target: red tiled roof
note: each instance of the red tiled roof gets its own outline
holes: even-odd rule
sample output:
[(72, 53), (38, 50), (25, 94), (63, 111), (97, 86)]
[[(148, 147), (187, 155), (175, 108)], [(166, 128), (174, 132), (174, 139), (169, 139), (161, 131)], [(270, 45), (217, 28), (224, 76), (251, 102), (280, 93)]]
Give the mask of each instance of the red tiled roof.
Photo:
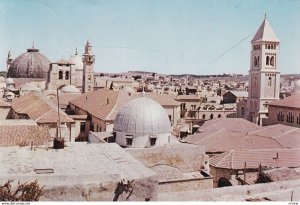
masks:
[[(16, 113), (27, 114), (29, 118), (34, 120), (37, 122), (42, 123), (44, 118), (45, 119), (47, 118), (48, 123), (49, 122), (57, 122), (57, 114), (57, 110), (56, 105), (52, 103), (49, 99), (46, 99), (33, 93), (28, 94), (15, 99), (12, 103), (12, 108)], [(74, 122), (72, 119), (67, 116), (67, 114), (62, 111), (60, 112), (61, 116), (61, 122)], [(54, 111), (56, 114), (53, 114)], [(51, 115), (48, 113), (52, 113), (52, 114)]]
[[(77, 98), (81, 96), (81, 94), (65, 93), (60, 93), (59, 96), (59, 100), (60, 108), (66, 108), (70, 101)], [(57, 97), (54, 97), (51, 99), (53, 103), (57, 104)]]
[(284, 168), (274, 169), (268, 170), (263, 172), (263, 174), (267, 177), (272, 181), (274, 182), (277, 181), (292, 180), (296, 179), (300, 179), (300, 173), (292, 169), (286, 167), (282, 167)]
[(224, 128), (227, 130), (235, 131), (240, 132), (249, 132), (251, 131), (260, 129), (261, 127), (244, 119), (240, 118), (216, 118), (218, 119), (209, 120), (204, 123), (203, 126), (200, 127), (199, 131), (204, 130), (208, 130), (217, 131), (223, 128)]
[[(47, 112), (46, 113), (36, 120), (36, 122), (40, 124), (51, 123), (57, 123), (58, 121), (58, 113), (56, 111), (52, 110), (51, 110)], [(74, 120), (67, 115), (67, 114), (62, 111), (60, 111), (60, 120), (61, 122), (70, 123), (74, 122)]]
[(185, 139), (185, 142), (198, 145), (204, 146), (207, 152), (222, 152), (231, 150), (250, 149), (275, 149), (283, 147), (274, 139), (270, 137), (252, 135), (250, 131), (262, 129), (258, 126), (243, 119), (237, 118), (219, 118), (205, 122), (203, 126), (201, 126), (196, 134), (187, 136)]
[(38, 145), (47, 144), (51, 140), (48, 129), (46, 128), (40, 127), (36, 125), (0, 125), (0, 147), (15, 146), (29, 146), (34, 141), (34, 145)]
[(147, 92), (146, 97), (148, 97), (154, 100), (160, 104), (160, 105), (165, 106), (180, 106), (180, 102), (176, 101), (175, 98), (175, 97), (169, 95), (163, 94), (158, 94), (150, 93), (148, 94)]
[(259, 130), (257, 130), (249, 134), (260, 136), (270, 137), (274, 139), (285, 148), (300, 148), (300, 128), (279, 124), (275, 125), (273, 125), (265, 127)]
[[(228, 169), (236, 169), (234, 170), (244, 169), (244, 163), (246, 162), (247, 169), (252, 168), (257, 168), (260, 164), (272, 167), (289, 167), (291, 168), (296, 167), (300, 167), (300, 149), (258, 149), (254, 150), (232, 150), (215, 156), (210, 159), (210, 165), (214, 167)], [(276, 157), (278, 153), (278, 158)]]
[(277, 141), (272, 138), (252, 135), (247, 135), (246, 133), (238, 132), (227, 130), (223, 128), (219, 130), (212, 133), (202, 133), (194, 135), (188, 136), (185, 141), (192, 144), (200, 145), (205, 147), (206, 152), (222, 152), (231, 150), (250, 149), (274, 149), (283, 148)]
[(296, 94), (291, 96), (290, 96), (280, 100), (276, 100), (268, 103), (269, 106), (278, 106), (283, 107), (296, 108), (300, 109), (300, 94)]

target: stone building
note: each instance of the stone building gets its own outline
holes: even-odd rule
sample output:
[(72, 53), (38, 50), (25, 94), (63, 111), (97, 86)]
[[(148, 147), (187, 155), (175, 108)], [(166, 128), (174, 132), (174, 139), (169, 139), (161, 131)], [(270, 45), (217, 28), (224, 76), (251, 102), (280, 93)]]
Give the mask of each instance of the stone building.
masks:
[(247, 99), (248, 95), (248, 92), (244, 91), (230, 91), (226, 92), (223, 96), (223, 102), (224, 104), (231, 103), (237, 103), (242, 100)]
[(158, 193), (171, 193), (185, 191), (196, 190), (211, 189), (213, 186), (213, 179), (209, 172), (209, 161), (208, 157), (205, 153), (204, 147), (188, 144), (181, 144), (183, 143), (171, 143), (160, 146), (148, 148), (126, 148), (127, 153), (128, 152), (136, 159), (152, 170), (157, 173), (158, 183)]
[(250, 121), (260, 125), (265, 125), (267, 118), (268, 114), (267, 103), (273, 100), (279, 99), (280, 81), (280, 73), (278, 69), (279, 49), (279, 44), (280, 42), (269, 23), (268, 18), (267, 20), (266, 16), (264, 20), (251, 42), (252, 47), (251, 52), (251, 60), (249, 74), (249, 87), (247, 105), (247, 119)]
[[(60, 118), (58, 118), (58, 109), (56, 104), (49, 100), (38, 94), (30, 93), (17, 98), (13, 101), (11, 105), (11, 113), (9, 119), (22, 119), (33, 120), (40, 126), (47, 126), (50, 134), (52, 138), (60, 135), (57, 134), (61, 133), (61, 136), (67, 141), (75, 141), (74, 131), (74, 125), (75, 121), (72, 119), (65, 113), (61, 110), (59, 110)], [(57, 125), (60, 120), (60, 126)]]
[(93, 53), (91, 42), (87, 41), (85, 47), (85, 51), (82, 58), (83, 66), (83, 75), (82, 92), (84, 93), (89, 92), (94, 90), (94, 81), (95, 81), (93, 68), (95, 61), (95, 56)]
[(62, 59), (59, 60), (50, 64), (49, 73), (46, 86), (48, 90), (56, 91), (56, 89), (60, 89), (64, 86), (71, 85), (78, 89), (83, 93), (94, 90), (94, 86), (95, 82), (93, 67), (94, 66), (95, 56), (93, 55), (92, 46), (88, 40), (85, 46), (85, 51), (81, 59), (77, 52), (77, 48), (75, 55), (70, 57), (68, 60)]
[(285, 167), (293, 168), (300, 167), (300, 162), (299, 158), (300, 150), (298, 149), (255, 149), (253, 150), (233, 150), (223, 153), (212, 158), (210, 160), (211, 173), (214, 177), (214, 187), (221, 187), (225, 186), (238, 185), (239, 183), (237, 179), (242, 175), (253, 172), (258, 172), (260, 165), (276, 168)]
[(296, 127), (300, 127), (300, 95), (298, 92), (297, 94), (287, 97), (281, 100), (279, 100), (273, 101), (268, 103), (268, 108), (269, 112), (268, 119), (268, 124), (271, 125), (278, 124), (282, 124)]

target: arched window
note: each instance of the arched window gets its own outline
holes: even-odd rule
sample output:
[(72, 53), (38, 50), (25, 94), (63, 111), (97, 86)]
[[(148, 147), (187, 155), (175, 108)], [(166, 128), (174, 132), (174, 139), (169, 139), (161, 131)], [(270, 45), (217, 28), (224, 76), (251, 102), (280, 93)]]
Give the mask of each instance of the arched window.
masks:
[(254, 66), (257, 66), (257, 59), (258, 58), (254, 57)]
[(257, 65), (259, 65), (259, 56), (257, 56)]
[(59, 73), (59, 79), (63, 79), (63, 71), (60, 70)]
[(250, 101), (250, 106), (251, 110), (253, 107), (253, 103), (254, 102)]
[(245, 115), (245, 107), (242, 107), (241, 110), (241, 115)]
[(274, 66), (274, 57), (273, 55), (270, 59), (270, 65), (273, 66)]
[(65, 80), (68, 80), (69, 78), (69, 71), (66, 71), (65, 74)]
[(266, 65), (269, 65), (270, 61), (269, 63), (270, 59), (268, 55), (266, 58)]
[(218, 114), (218, 118), (221, 118), (221, 114)]
[(226, 178), (225, 177), (221, 177), (218, 181), (218, 187), (221, 187), (232, 186), (231, 182)]
[(271, 47), (269, 43), (268, 45), (268, 49), (271, 49)]
[(210, 119), (213, 119), (213, 114), (211, 114), (210, 117)]
[(257, 107), (257, 103), (258, 102), (254, 101), (254, 106), (255, 110)]
[(272, 83), (272, 78), (270, 76), (268, 79), (268, 86), (271, 87)]
[(202, 116), (202, 119), (206, 119), (204, 118), (206, 117), (204, 113)]

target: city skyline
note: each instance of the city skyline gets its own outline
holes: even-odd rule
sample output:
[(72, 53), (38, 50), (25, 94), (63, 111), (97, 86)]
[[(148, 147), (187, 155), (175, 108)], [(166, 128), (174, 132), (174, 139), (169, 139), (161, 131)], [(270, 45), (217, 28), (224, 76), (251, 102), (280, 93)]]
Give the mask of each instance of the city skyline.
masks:
[(79, 55), (83, 53), (84, 44), (87, 40), (91, 41), (96, 57), (95, 72), (125, 72), (131, 70), (137, 70), (171, 74), (211, 74), (234, 73), (247, 74), (250, 68), (250, 41), (262, 22), (265, 12), (271, 24), (281, 43), (279, 58), (279, 69), (283, 74), (292, 73), (298, 73), (300, 63), (298, 53), (300, 30), (298, 26), (300, 20), (298, 12), (300, 5), (299, 1), (198, 1), (177, 1), (173, 0), (165, 1), (84, 1), (80, 0), (76, 1), (65, 0), (61, 1), (0, 1), (1, 14), (0, 23), (3, 30), (0, 35), (0, 42), (2, 46), (0, 50), (0, 69), (5, 71), (5, 63), (8, 50), (12, 50), (12, 57), (15, 58), (32, 46), (33, 40), (37, 48), (53, 62), (63, 57), (67, 59), (74, 54), (77, 46)]

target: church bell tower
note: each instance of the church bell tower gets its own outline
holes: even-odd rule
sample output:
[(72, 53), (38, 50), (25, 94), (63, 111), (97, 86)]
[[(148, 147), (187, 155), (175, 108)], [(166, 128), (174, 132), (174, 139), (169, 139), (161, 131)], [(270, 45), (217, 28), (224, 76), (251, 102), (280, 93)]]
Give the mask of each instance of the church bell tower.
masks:
[(249, 85), (247, 105), (247, 116), (248, 120), (260, 125), (264, 125), (268, 116), (267, 103), (271, 101), (279, 99), (280, 81), (280, 73), (278, 67), (278, 62), (279, 46), (280, 42), (269, 23), (267, 17), (265, 16), (263, 23), (262, 23), (251, 42), (251, 51), (249, 77)]
[(83, 66), (83, 82), (82, 86), (83, 86), (82, 92), (84, 93), (89, 92), (94, 90), (94, 72), (93, 68), (95, 61), (95, 55), (93, 54), (92, 47), (89, 41), (87, 41), (85, 47), (85, 51), (82, 58)]

